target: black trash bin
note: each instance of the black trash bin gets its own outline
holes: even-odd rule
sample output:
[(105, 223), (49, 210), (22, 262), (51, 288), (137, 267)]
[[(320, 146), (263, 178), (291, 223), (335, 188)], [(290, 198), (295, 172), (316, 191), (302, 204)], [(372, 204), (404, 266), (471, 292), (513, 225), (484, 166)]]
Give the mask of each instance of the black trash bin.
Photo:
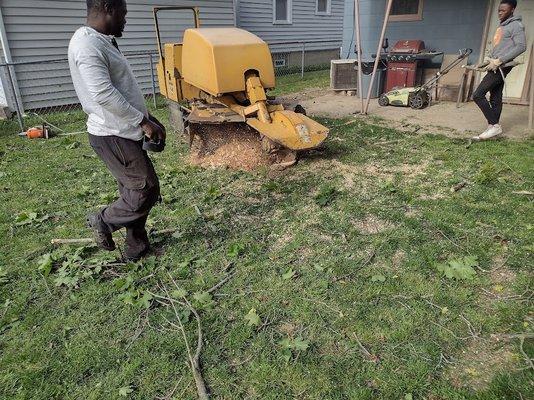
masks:
[[(378, 67), (375, 79), (371, 93), (371, 98), (378, 98), (383, 93), (384, 85), (387, 69), (387, 65), (383, 61), (379, 61)], [(374, 61), (366, 60), (362, 62), (362, 85), (363, 97), (367, 97), (368, 90), (371, 83), (372, 72), (374, 67)], [(356, 61), (355, 65), (355, 69), (358, 70), (358, 62)]]

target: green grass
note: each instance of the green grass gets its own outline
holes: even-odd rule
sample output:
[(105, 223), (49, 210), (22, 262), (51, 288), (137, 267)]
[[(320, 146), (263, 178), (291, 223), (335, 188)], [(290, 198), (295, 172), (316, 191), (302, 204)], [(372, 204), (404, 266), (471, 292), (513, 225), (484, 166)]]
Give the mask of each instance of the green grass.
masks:
[[(261, 170), (255, 173), (200, 169), (187, 164), (187, 144), (173, 135), (165, 152), (153, 158), (162, 183), (163, 203), (154, 208), (148, 224), (155, 229), (174, 229), (176, 234), (156, 237), (165, 254), (136, 266), (102, 267), (108, 256), (89, 247), (76, 259), (76, 247), (51, 247), (50, 239), (88, 237), (84, 216), (116, 195), (115, 184), (82, 135), (33, 141), (4, 134), (0, 146), (0, 267), (0, 399), (118, 399), (120, 388), (129, 388), (131, 399), (150, 399), (173, 392), (176, 400), (196, 398), (182, 336), (165, 321), (174, 317), (168, 308), (151, 299), (144, 305), (130, 295), (163, 294), (162, 285), (171, 286), (171, 276), (199, 309), (205, 341), (201, 358), (205, 379), (216, 399), (526, 399), (532, 391), (532, 379), (517, 339), (505, 339), (499, 334), (532, 334), (532, 266), (534, 228), (532, 196), (513, 192), (533, 191), (533, 141), (498, 141), (472, 145), (440, 136), (421, 136), (357, 122), (321, 120), (332, 129), (325, 150), (303, 158), (297, 166), (275, 176)], [(440, 273), (435, 265), (469, 256), (476, 257), (473, 280), (451, 280)], [(224, 278), (227, 266), (236, 274), (209, 299), (192, 300)], [(55, 263), (49, 275), (38, 267), (43, 253), (69, 262)], [(195, 341), (195, 319), (183, 317), (190, 340)], [(258, 326), (249, 326), (245, 317), (253, 307), (261, 320)], [(69, 130), (83, 130), (83, 118), (73, 117)], [(33, 212), (26, 225), (16, 225), (18, 215)], [(533, 357), (534, 344), (527, 339), (522, 349)], [(450, 188), (463, 180), (468, 185), (454, 194)], [(283, 347), (300, 343), (300, 350)], [(162, 108), (155, 114), (165, 120)]]
[(305, 72), (303, 79), (300, 73), (277, 77), (276, 80), (276, 89), (270, 92), (271, 95), (278, 96), (302, 91), (306, 89), (325, 89), (329, 87), (330, 83), (330, 70), (322, 70), (318, 71)]

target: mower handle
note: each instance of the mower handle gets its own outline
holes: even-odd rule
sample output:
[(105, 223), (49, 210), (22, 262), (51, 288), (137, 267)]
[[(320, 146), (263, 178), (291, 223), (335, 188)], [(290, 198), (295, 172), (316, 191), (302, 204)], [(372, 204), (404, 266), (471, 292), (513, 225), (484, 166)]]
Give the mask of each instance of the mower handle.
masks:
[(199, 10), (198, 7), (170, 6), (165, 7), (154, 7), (153, 11), (155, 26), (157, 40), (158, 50), (161, 59), (163, 59), (163, 54), (161, 44), (161, 39), (159, 26), (158, 15), (158, 11), (173, 11), (188, 10), (192, 11), (194, 16), (195, 28), (199, 28), (200, 26)]

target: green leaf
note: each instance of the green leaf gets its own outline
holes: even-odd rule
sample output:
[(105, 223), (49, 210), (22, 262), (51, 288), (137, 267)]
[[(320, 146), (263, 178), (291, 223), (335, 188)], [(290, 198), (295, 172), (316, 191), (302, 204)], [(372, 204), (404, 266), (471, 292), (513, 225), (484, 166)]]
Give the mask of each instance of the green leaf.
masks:
[(125, 387), (121, 387), (118, 392), (119, 396), (124, 397), (128, 397), (129, 394), (133, 392), (133, 390), (131, 386), (127, 386)]
[(257, 313), (255, 308), (253, 308), (245, 315), (244, 319), (247, 321), (247, 325), (252, 326), (256, 326), (260, 325), (261, 321), (261, 320), (258, 314)]
[(132, 289), (120, 294), (118, 297), (118, 299), (129, 305), (133, 305), (136, 303), (136, 299), (138, 295), (138, 292)]
[(147, 309), (150, 307), (153, 296), (148, 292), (144, 292), (143, 295), (138, 298), (136, 302), (136, 305), (142, 308)]
[(214, 304), (211, 294), (207, 292), (198, 292), (193, 295), (193, 298), (197, 305), (201, 308), (207, 309), (212, 307), (211, 306)]
[(45, 277), (49, 275), (52, 269), (55, 260), (54, 259), (51, 253), (47, 253), (42, 256), (40, 261), (39, 262), (38, 269)]
[(294, 339), (293, 344), (293, 349), (297, 351), (304, 351), (308, 349), (309, 345), (309, 341), (307, 340), (303, 340), (303, 338), (302, 337), (298, 337)]
[(171, 293), (171, 297), (175, 298), (176, 299), (180, 299), (187, 296), (187, 291), (184, 289), (180, 288), (180, 289), (173, 290)]
[(124, 291), (128, 289), (133, 286), (133, 279), (131, 276), (127, 276), (127, 277), (114, 280), (113, 283), (116, 289), (120, 291)]
[(292, 356), (292, 353), (290, 349), (288, 348), (286, 348), (282, 350), (282, 355), (283, 359), (287, 362), (289, 362)]
[(296, 270), (295, 272), (292, 268), (290, 268), (282, 275), (282, 279), (285, 280), (289, 280), (293, 278), (296, 274)]
[(380, 274), (376, 274), (371, 277), (371, 281), (374, 282), (384, 282), (386, 281), (386, 277), (384, 275)]
[(469, 256), (459, 259), (454, 259), (449, 261), (445, 263), (440, 263), (436, 264), (437, 270), (445, 275), (448, 279), (465, 280), (473, 280), (476, 275), (476, 270), (472, 267), (478, 266), (477, 256)]
[(331, 203), (334, 199), (337, 196), (338, 192), (334, 187), (329, 186), (325, 186), (323, 187), (322, 187), (319, 193), (315, 196), (315, 203), (321, 207), (324, 207)]
[(66, 149), (75, 149), (79, 147), (80, 146), (80, 142), (74, 141), (76, 142), (71, 143), (70, 145), (66, 146)]
[(413, 396), (410, 392), (408, 395), (407, 393), (404, 397), (405, 400), (413, 400)]
[(242, 254), (245, 249), (245, 246), (241, 243), (233, 243), (229, 248), (227, 252), (227, 255), (232, 258), (236, 258)]
[(217, 188), (213, 186), (210, 186), (206, 195), (205, 198), (206, 201), (215, 200), (219, 199), (222, 195), (221, 191)]

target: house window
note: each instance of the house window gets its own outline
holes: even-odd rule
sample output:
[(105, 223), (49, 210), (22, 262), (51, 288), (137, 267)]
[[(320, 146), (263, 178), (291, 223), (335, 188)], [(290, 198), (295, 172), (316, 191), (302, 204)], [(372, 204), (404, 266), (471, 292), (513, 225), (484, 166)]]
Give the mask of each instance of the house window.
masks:
[(390, 21), (417, 21), (422, 20), (423, 4), (423, 0), (393, 0), (393, 2), (390, 17)]
[(331, 12), (331, 0), (316, 0), (316, 14), (320, 14), (318, 15), (325, 14), (330, 14)]
[(292, 0), (273, 0), (273, 24), (292, 24)]

